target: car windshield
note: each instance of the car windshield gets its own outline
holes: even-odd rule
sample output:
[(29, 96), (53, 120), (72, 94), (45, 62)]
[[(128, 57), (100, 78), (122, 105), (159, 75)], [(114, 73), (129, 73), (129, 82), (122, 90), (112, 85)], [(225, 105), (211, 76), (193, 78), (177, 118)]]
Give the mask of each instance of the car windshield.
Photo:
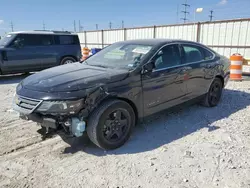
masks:
[(10, 41), (12, 41), (12, 39), (17, 35), (9, 34), (7, 35), (3, 38), (0, 40), (0, 46), (4, 46), (9, 44)]
[(135, 44), (121, 43), (115, 43), (105, 48), (99, 52), (92, 56), (88, 58), (85, 62), (86, 64), (94, 66), (107, 67), (111, 68), (128, 69), (133, 69), (140, 63), (142, 58), (151, 50), (152, 46), (148, 45)]

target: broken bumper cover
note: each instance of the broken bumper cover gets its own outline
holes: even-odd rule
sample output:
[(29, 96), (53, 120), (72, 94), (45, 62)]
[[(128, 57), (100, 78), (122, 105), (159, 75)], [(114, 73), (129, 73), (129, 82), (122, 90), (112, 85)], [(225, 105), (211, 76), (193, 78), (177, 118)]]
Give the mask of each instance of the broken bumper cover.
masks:
[(68, 121), (63, 122), (59, 122), (58, 119), (41, 115), (35, 113), (31, 113), (27, 110), (22, 108), (17, 105), (14, 105), (14, 110), (19, 112), (19, 117), (24, 120), (30, 120), (37, 123), (43, 127), (46, 128), (47, 131), (45, 132), (49, 132), (49, 129), (52, 129), (57, 130), (61, 125), (64, 129), (65, 133), (78, 137), (82, 136), (83, 132), (85, 131), (86, 125), (85, 121), (78, 119), (80, 118), (75, 117), (71, 117), (66, 120)]
[(58, 128), (58, 124), (56, 119), (52, 118), (44, 117), (37, 114), (27, 114), (19, 113), (19, 116), (21, 119), (29, 121), (30, 120), (39, 124), (43, 127), (48, 128), (56, 129)]
[(86, 128), (86, 124), (85, 121), (81, 120), (80, 119), (76, 117), (68, 118), (68, 120), (64, 122), (60, 122), (60, 124), (56, 119), (48, 117), (44, 117), (36, 114), (30, 114), (28, 115), (20, 114), (20, 118), (26, 120), (30, 120), (39, 123), (42, 127), (46, 128), (47, 131), (47, 133), (50, 128), (56, 130), (58, 129), (60, 125), (64, 128), (65, 132), (73, 136), (79, 137), (82, 136), (82, 135)]

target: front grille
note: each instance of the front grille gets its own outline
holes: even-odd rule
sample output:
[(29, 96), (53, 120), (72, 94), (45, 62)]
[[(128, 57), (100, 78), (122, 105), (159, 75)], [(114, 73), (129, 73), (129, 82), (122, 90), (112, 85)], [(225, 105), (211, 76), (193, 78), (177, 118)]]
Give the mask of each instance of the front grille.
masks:
[(32, 99), (20, 96), (16, 96), (16, 105), (17, 105), (22, 108), (31, 112), (33, 112), (38, 106), (42, 101), (43, 100)]

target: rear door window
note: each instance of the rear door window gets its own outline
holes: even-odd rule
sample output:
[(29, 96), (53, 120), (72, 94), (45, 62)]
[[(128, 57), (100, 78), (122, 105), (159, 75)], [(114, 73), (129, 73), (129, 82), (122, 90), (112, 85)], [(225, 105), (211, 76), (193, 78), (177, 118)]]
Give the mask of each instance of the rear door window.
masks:
[(210, 60), (214, 58), (214, 54), (206, 49), (202, 48), (203, 49), (204, 59), (205, 60)]
[(44, 46), (53, 45), (54, 43), (53, 35), (40, 35), (40, 42), (39, 40), (40, 45)]
[(189, 45), (185, 45), (184, 43), (183, 47), (185, 54), (185, 59), (186, 61), (184, 62), (189, 63), (199, 62), (204, 60), (204, 56), (201, 48), (197, 46)]

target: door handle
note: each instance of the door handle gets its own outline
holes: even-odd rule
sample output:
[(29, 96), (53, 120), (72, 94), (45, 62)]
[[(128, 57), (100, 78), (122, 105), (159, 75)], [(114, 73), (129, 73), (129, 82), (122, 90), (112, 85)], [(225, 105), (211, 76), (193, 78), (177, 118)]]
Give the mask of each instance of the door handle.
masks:
[(185, 67), (183, 68), (182, 68), (180, 72), (183, 73), (189, 72), (187, 71), (193, 69), (190, 67)]
[(183, 69), (182, 68), (181, 73), (186, 73), (187, 71), (187, 69)]
[(205, 67), (207, 68), (212, 68), (212, 64), (211, 66), (210, 64)]

